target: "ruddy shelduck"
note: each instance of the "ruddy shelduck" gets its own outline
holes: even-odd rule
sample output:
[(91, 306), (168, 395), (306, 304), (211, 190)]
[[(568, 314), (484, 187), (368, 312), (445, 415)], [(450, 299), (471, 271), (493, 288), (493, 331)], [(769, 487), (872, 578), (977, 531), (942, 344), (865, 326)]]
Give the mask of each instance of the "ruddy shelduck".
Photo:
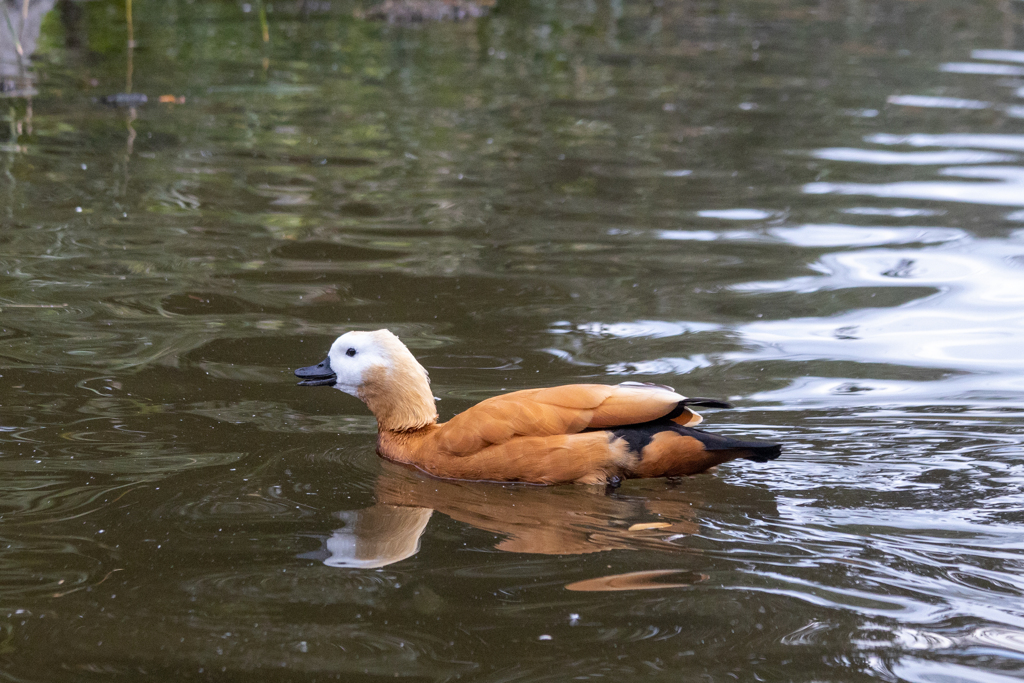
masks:
[(361, 399), (375, 415), (378, 425), (377, 452), (386, 459), (416, 467), (431, 475), (450, 479), (548, 484), (571, 483), (617, 485), (623, 479), (692, 475), (740, 457), (762, 463), (779, 457), (780, 444), (737, 440), (692, 428), (703, 420), (690, 406), (729, 408), (729, 403), (706, 398), (686, 398), (667, 386), (630, 382), (615, 385), (579, 384), (518, 391), (489, 398), (440, 425), (427, 372), (402, 342), (388, 330), (347, 332), (335, 340), (324, 362), (294, 371), (302, 386), (330, 386)]

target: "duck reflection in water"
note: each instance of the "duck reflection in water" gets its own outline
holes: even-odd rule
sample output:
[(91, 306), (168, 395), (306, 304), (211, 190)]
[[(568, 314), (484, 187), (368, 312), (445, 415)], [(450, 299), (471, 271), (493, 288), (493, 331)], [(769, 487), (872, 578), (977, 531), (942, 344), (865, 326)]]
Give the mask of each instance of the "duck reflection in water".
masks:
[(549, 555), (575, 555), (613, 550), (638, 549), (684, 552), (678, 541), (699, 531), (699, 512), (710, 503), (745, 507), (776, 508), (769, 494), (757, 488), (733, 486), (712, 475), (701, 475), (699, 492), (684, 479), (679, 487), (666, 486), (664, 482), (640, 485), (634, 496), (619, 488), (614, 495), (604, 495), (605, 487), (545, 487), (517, 484), (486, 484), (435, 479), (397, 464), (384, 462), (375, 486), (376, 504), (366, 509), (334, 513), (344, 524), (327, 537), (321, 536), (322, 548), (299, 556), (339, 568), (378, 568), (398, 562), (417, 554), (422, 534), (435, 510), (458, 521), (504, 537), (494, 547), (500, 551)]

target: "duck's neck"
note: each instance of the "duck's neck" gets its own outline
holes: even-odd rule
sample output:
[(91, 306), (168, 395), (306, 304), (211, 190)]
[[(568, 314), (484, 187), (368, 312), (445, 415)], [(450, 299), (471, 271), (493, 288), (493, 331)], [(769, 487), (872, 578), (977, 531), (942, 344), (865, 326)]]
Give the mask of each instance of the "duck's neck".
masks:
[(379, 432), (411, 432), (423, 429), (436, 423), (438, 417), (433, 396), (424, 372), (419, 368), (406, 370), (402, 368), (388, 369), (381, 368), (374, 377), (369, 378), (360, 389), (359, 396), (377, 418)]
[(431, 455), (435, 454), (436, 448), (433, 440), (440, 428), (433, 423), (415, 430), (399, 431), (380, 429), (378, 435), (376, 451), (385, 459), (401, 463), (412, 464), (422, 468), (425, 463), (424, 456), (429, 460)]

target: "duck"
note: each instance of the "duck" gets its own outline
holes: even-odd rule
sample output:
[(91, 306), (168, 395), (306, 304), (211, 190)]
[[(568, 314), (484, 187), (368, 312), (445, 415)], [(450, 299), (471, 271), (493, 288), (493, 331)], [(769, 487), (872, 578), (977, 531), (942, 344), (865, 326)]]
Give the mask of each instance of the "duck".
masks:
[(765, 463), (781, 455), (781, 444), (740, 440), (693, 428), (704, 419), (692, 407), (731, 408), (729, 403), (714, 399), (685, 397), (666, 385), (630, 381), (617, 384), (576, 384), (521, 390), (490, 397), (440, 424), (428, 372), (396, 335), (386, 329), (373, 331), (349, 331), (336, 338), (323, 362), (294, 370), (301, 386), (330, 386), (361, 400), (376, 417), (378, 428), (376, 451), (384, 459), (413, 467), (440, 479), (538, 484), (580, 484), (616, 487), (626, 479), (693, 476), (736, 458)]

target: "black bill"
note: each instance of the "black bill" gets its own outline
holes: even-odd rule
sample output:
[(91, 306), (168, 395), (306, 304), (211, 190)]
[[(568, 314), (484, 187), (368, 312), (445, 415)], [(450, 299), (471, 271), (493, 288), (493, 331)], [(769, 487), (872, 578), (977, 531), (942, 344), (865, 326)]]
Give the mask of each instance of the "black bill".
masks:
[(328, 358), (314, 366), (303, 367), (295, 370), (294, 374), (298, 377), (303, 380), (298, 383), (299, 386), (316, 386), (327, 385), (334, 386), (336, 379), (336, 375), (332, 369)]

